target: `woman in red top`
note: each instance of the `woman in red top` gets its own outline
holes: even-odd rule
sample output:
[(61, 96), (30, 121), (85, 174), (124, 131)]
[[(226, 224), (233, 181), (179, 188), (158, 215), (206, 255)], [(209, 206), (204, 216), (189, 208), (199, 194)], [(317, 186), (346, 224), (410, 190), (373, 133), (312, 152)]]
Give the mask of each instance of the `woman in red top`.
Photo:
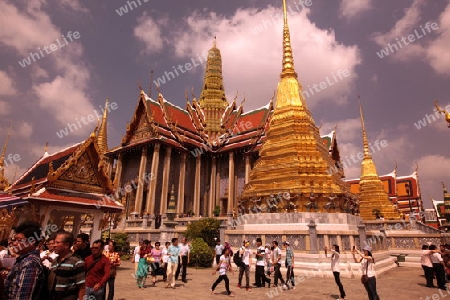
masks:
[(149, 256), (151, 250), (150, 246), (150, 242), (148, 240), (144, 240), (143, 245), (141, 248), (140, 253), (139, 252), (140, 257), (136, 274), (137, 284), (140, 289), (144, 289), (146, 278), (148, 274), (148, 266), (146, 260), (147, 256)]
[(109, 288), (108, 291), (108, 300), (113, 300), (114, 298), (114, 287), (117, 270), (117, 267), (120, 266), (120, 257), (119, 253), (115, 251), (116, 246), (116, 242), (112, 240), (112, 241), (109, 242), (109, 246), (108, 251), (104, 251), (104, 255), (109, 259), (110, 263), (110, 274), (109, 278), (107, 282)]

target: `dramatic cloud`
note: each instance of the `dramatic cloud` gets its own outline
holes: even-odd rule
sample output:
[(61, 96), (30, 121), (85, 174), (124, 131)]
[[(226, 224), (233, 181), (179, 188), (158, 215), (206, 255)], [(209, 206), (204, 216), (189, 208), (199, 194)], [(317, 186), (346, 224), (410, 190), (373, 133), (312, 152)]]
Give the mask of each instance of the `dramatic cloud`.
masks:
[(7, 102), (0, 100), (0, 115), (6, 116), (10, 114), (11, 110), (11, 106)]
[[(392, 29), (385, 33), (376, 32), (372, 38), (378, 45), (387, 50), (390, 50), (389, 58), (401, 62), (409, 62), (419, 59), (426, 61), (437, 74), (450, 75), (450, 57), (447, 50), (450, 43), (450, 4), (446, 7), (445, 11), (441, 14), (438, 20), (422, 20), (422, 11), (426, 3), (424, 0), (415, 0), (411, 6), (405, 10), (404, 16), (398, 20)], [(400, 40), (407, 37), (411, 34), (417, 36), (416, 30), (420, 38), (405, 45)], [(428, 29), (422, 29), (427, 22), (436, 23), (438, 28), (428, 33)], [(399, 49), (394, 51), (390, 49)], [(400, 42), (401, 46), (397, 46)], [(387, 47), (390, 43), (391, 47)]]
[(13, 81), (12, 80), (4, 71), (0, 70), (0, 95), (7, 96), (15, 95), (17, 92), (13, 85)]
[(445, 75), (450, 75), (450, 56), (448, 50), (450, 43), (450, 3), (441, 15), (439, 21), (438, 37), (432, 42), (430, 44), (427, 50), (427, 56), (430, 63), (432, 67), (437, 73)]
[(352, 19), (356, 17), (362, 13), (367, 11), (371, 9), (372, 7), (372, 0), (342, 0), (340, 6), (339, 10), (340, 16), (341, 18)]
[(138, 25), (134, 29), (134, 36), (139, 40), (145, 45), (145, 49), (143, 52), (147, 54), (151, 54), (160, 52), (164, 46), (161, 30), (159, 26), (165, 23), (163, 20), (155, 21), (152, 17), (147, 15), (145, 12), (141, 17), (138, 18)]
[[(89, 115), (93, 111), (94, 107), (91, 103), (88, 95), (90, 74), (88, 67), (82, 63), (83, 48), (78, 41), (74, 41), (34, 62), (29, 66), (32, 85), (28, 90), (36, 95), (40, 107), (51, 113), (59, 124), (64, 126), (78, 118)], [(49, 46), (64, 34), (52, 22), (48, 14), (42, 10), (42, 3), (36, 0), (29, 2), (26, 11), (20, 10), (12, 4), (0, 3), (0, 25), (3, 29), (0, 33), (0, 43), (17, 51), (17, 61), (27, 58), (31, 51), (37, 53), (39, 47)], [(74, 135), (84, 135), (92, 129), (85, 126), (73, 132)], [(38, 65), (42, 63), (49, 67), (45, 69)], [(0, 72), (0, 86), (2, 81), (2, 77)], [(73, 9), (77, 8), (76, 4)]]
[[(212, 47), (213, 36), (217, 36), (217, 46), (221, 51), (226, 92), (229, 99), (233, 98), (238, 90), (241, 96), (246, 93), (246, 110), (256, 108), (267, 104), (272, 96), (279, 79), (278, 75), (281, 71), (282, 22), (279, 8), (270, 6), (263, 9), (238, 9), (231, 17), (224, 17), (213, 12), (197, 11), (182, 21), (181, 29), (170, 37), (171, 43), (167, 47), (173, 46), (177, 57), (188, 62), (199, 59), (204, 51)], [(310, 107), (325, 99), (341, 104), (346, 102), (346, 94), (350, 91), (356, 76), (355, 68), (361, 60), (357, 46), (346, 46), (337, 42), (334, 31), (318, 29), (308, 18), (309, 10), (304, 8), (301, 12), (293, 10), (289, 17), (289, 22), (296, 70), (299, 74), (299, 79), (305, 91), (322, 82), (330, 82), (324, 90), (309, 92), (307, 102)], [(155, 27), (151, 30), (157, 32), (156, 38), (148, 34), (146, 49), (161, 48), (161, 39), (155, 22), (148, 18), (146, 22)], [(341, 74), (344, 70), (348, 70), (347, 77)], [(176, 84), (177, 80), (172, 80), (170, 84)], [(199, 71), (197, 76), (203, 76)]]

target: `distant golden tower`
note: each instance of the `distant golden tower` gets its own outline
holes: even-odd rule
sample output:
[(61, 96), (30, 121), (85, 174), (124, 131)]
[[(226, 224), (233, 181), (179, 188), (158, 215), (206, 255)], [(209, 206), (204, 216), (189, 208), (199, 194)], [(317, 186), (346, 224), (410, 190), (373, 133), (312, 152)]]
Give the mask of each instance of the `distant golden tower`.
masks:
[(361, 174), (359, 186), (360, 192), (360, 204), (359, 202), (360, 215), (363, 220), (375, 219), (377, 214), (384, 217), (386, 219), (399, 219), (400, 215), (391, 202), (388, 194), (385, 190), (383, 185), (377, 173), (376, 168), (369, 150), (369, 145), (363, 115), (362, 106), (360, 103), (360, 115), (362, 130), (364, 156), (361, 165)]
[(283, 34), (283, 47), (282, 70), (278, 84), (275, 107), (266, 135), (266, 139), (259, 153), (260, 157), (256, 162), (249, 176), (249, 181), (244, 188), (241, 198), (245, 199), (262, 197), (266, 198), (276, 194), (283, 193), (296, 194), (295, 199), (291, 200), (298, 207), (297, 211), (305, 210), (309, 207), (319, 211), (324, 211), (324, 204), (339, 199), (340, 203), (338, 207), (343, 209), (353, 195), (349, 193), (349, 185), (340, 178), (344, 175), (341, 170), (336, 172), (336, 163), (330, 156), (320, 136), (319, 131), (306, 104), (301, 85), (298, 80), (294, 67), (294, 62), (287, 17), (286, 2), (283, 0), (284, 21)]
[(203, 88), (199, 100), (200, 107), (203, 111), (205, 118), (204, 120), (206, 125), (205, 132), (208, 136), (210, 140), (213, 140), (225, 132), (225, 129), (221, 127), (221, 118), (225, 110), (229, 103), (226, 98), (224, 88), (222, 70), (222, 62), (220, 50), (216, 46), (216, 38), (214, 38), (213, 47), (208, 52)]

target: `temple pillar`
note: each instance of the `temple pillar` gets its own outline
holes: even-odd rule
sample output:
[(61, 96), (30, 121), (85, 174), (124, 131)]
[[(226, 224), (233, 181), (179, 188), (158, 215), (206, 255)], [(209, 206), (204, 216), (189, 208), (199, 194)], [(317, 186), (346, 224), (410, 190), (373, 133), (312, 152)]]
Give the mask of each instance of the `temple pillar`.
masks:
[(211, 213), (211, 217), (213, 215), (213, 211), (217, 203), (215, 202), (216, 196), (216, 158), (214, 157), (212, 157), (211, 162), (211, 172), (210, 179), (209, 198), (209, 213)]
[(115, 173), (115, 177), (113, 183), (116, 188), (118, 188), (121, 184), (122, 166), (123, 160), (123, 156), (121, 152), (118, 156), (118, 159)]
[(249, 180), (249, 174), (251, 170), (250, 162), (250, 158), (249, 156), (245, 156), (245, 184), (247, 184)]
[(176, 211), (178, 215), (182, 213), (184, 211), (185, 205), (184, 200), (185, 202), (184, 195), (185, 186), (186, 170), (186, 153), (182, 153), (181, 155), (180, 168), (179, 182), (177, 200), (178, 198), (178, 202), (176, 206)]
[(309, 228), (310, 247), (310, 253), (313, 254), (319, 253), (318, 249), (317, 230), (317, 226), (314, 220), (312, 219), (311, 219), (309, 224), (307, 225)]
[(195, 178), (194, 188), (193, 211), (195, 214), (195, 216), (199, 216), (200, 204), (200, 196), (201, 198), (200, 190), (201, 160), (201, 155), (198, 155), (196, 158)]
[(158, 179), (159, 157), (160, 149), (160, 145), (161, 144), (158, 143), (154, 144), (152, 161), (151, 168), (151, 173), (150, 177), (151, 179), (149, 185), (149, 191), (147, 195), (147, 206), (146, 211), (150, 213), (150, 214), (154, 214), (156, 197), (156, 186)]
[(135, 206), (134, 211), (141, 215), (142, 209), (143, 209), (142, 205), (144, 184), (145, 184), (144, 177), (146, 171), (147, 157), (147, 147), (145, 146), (142, 148), (140, 165), (138, 179), (138, 185), (136, 193)]
[(234, 182), (235, 180), (234, 171), (234, 154), (233, 152), (229, 152), (229, 171), (228, 190), (228, 194), (227, 213), (231, 215), (234, 205), (235, 186)]
[(167, 147), (165, 152), (163, 173), (162, 184), (161, 199), (160, 214), (166, 213), (167, 207), (169, 188), (170, 162), (171, 164), (171, 153), (172, 149), (171, 147)]

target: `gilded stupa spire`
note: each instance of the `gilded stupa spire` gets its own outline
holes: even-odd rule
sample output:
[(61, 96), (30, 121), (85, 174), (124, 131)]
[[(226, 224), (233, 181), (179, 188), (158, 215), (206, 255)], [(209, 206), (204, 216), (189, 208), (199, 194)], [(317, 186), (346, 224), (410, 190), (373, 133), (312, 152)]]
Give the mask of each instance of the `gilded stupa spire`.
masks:
[(108, 151), (107, 136), (107, 115), (109, 102), (109, 98), (107, 98), (106, 101), (105, 107), (103, 113), (101, 124), (98, 131), (97, 141), (98, 143), (100, 153), (98, 154), (102, 155), (104, 154)]
[(208, 52), (203, 88), (199, 100), (199, 104), (204, 113), (206, 126), (205, 128), (205, 132), (209, 137), (210, 139), (214, 139), (226, 131), (221, 126), (221, 118), (228, 104), (225, 94), (222, 71), (222, 62), (220, 50), (217, 47), (217, 39), (214, 37), (212, 48)]
[(288, 23), (286, 4), (286, 0), (283, 0), (283, 14), (284, 18), (283, 33), (283, 53), (282, 70), (281, 77), (287, 76), (291, 76), (297, 79), (297, 74), (294, 69), (294, 64), (293, 53), (291, 45), (290, 34)]
[(0, 191), (5, 191), (7, 187), (8, 189), (9, 184), (8, 179), (5, 177), (4, 162), (6, 154), (6, 151), (10, 136), (11, 128), (12, 130), (12, 125), (10, 125), (5, 143), (0, 157)]
[[(259, 198), (271, 199), (274, 195), (286, 193), (290, 207), (298, 207), (297, 211), (301, 211), (313, 209), (317, 211), (325, 211), (325, 197), (339, 198), (341, 208), (347, 205), (345, 211), (355, 213), (357, 208), (356, 201), (349, 190), (349, 185), (342, 180), (343, 174), (342, 170), (336, 167), (337, 161), (332, 158), (324, 144), (310, 112), (307, 108), (301, 85), (298, 80), (294, 67), (294, 62), (287, 17), (286, 1), (282, 0), (284, 17), (283, 34), (282, 68), (277, 89), (274, 111), (268, 128), (266, 132), (266, 139), (259, 152), (259, 157), (249, 175), (249, 180), (244, 189), (240, 199)], [(314, 195), (323, 195), (320, 199)]]
[(360, 103), (360, 115), (364, 155), (361, 165), (361, 174), (359, 186), (360, 192), (360, 216), (365, 220), (374, 219), (382, 216), (386, 219), (397, 219), (400, 217), (399, 213), (395, 209), (379, 177), (369, 149), (369, 144), (365, 124), (363, 111), (361, 101)]
[(364, 158), (371, 158), (371, 155), (369, 149), (369, 144), (365, 127), (364, 114), (363, 115), (362, 105), (360, 101), (360, 114), (361, 126), (362, 130), (363, 144)]

